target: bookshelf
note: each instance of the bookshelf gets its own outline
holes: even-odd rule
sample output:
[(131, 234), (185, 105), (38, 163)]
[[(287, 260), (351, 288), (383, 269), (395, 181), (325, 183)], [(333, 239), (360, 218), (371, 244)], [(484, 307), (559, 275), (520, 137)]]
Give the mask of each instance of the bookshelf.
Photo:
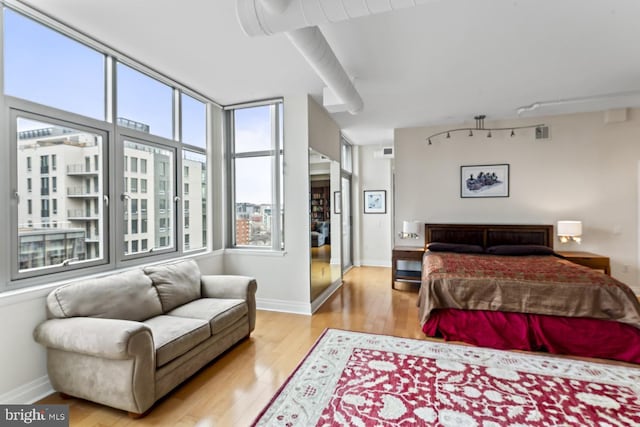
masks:
[(311, 186), (310, 208), (311, 218), (314, 221), (328, 221), (330, 218), (329, 189), (328, 185), (324, 185), (320, 186)]

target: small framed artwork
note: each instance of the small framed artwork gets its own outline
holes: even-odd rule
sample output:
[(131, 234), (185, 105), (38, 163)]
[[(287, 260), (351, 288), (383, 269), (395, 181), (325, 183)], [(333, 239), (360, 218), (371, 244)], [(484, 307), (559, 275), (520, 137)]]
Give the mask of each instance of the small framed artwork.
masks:
[(386, 190), (364, 190), (364, 214), (382, 214), (386, 213)]
[(496, 164), (492, 165), (477, 165), (461, 166), (460, 187), (460, 194), (461, 198), (509, 197), (509, 164)]
[(334, 199), (333, 203), (334, 209), (334, 214), (341, 214), (341, 201), (342, 203), (341, 196), (341, 192), (339, 191), (335, 191), (334, 194)]

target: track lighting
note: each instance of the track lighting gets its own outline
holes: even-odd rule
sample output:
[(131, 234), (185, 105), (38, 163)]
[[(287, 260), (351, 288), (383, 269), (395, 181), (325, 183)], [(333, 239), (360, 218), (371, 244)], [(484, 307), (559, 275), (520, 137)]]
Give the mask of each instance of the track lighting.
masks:
[(474, 128), (466, 127), (468, 128), (459, 128), (451, 129), (433, 134), (426, 138), (428, 145), (432, 145), (432, 138), (443, 135), (448, 139), (451, 139), (451, 133), (463, 131), (468, 131), (468, 136), (470, 137), (474, 136), (473, 131), (487, 131), (486, 138), (492, 138), (493, 136), (492, 132), (501, 131), (510, 131), (510, 136), (515, 137), (515, 129), (526, 129), (535, 128), (536, 130), (545, 126), (544, 124), (539, 124), (524, 126), (501, 128), (485, 128), (484, 121), (487, 115), (478, 115), (474, 116), (475, 124)]

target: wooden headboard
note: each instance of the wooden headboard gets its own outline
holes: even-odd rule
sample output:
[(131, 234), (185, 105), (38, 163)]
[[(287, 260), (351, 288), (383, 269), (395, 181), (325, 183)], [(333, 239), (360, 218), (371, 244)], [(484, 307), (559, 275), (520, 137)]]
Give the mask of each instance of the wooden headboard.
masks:
[(541, 245), (553, 248), (553, 225), (497, 225), (475, 224), (425, 224), (425, 245), (431, 242), (456, 243), (460, 243), (480, 245), (484, 248), (497, 245), (518, 245), (522, 244)]

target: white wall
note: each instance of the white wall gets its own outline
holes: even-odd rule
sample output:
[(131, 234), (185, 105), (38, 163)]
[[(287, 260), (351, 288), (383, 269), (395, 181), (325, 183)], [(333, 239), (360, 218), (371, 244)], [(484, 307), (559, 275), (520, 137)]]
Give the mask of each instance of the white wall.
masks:
[[(560, 219), (583, 220), (583, 241), (581, 245), (555, 243), (556, 250), (584, 250), (611, 257), (612, 275), (640, 292), (638, 284), (638, 184), (640, 152), (640, 109), (631, 109), (625, 122), (605, 124), (603, 112), (567, 115), (486, 124), (487, 127), (508, 127), (542, 122), (550, 126), (551, 140), (534, 140), (532, 131), (518, 131), (514, 138), (509, 137), (509, 132), (495, 133), (491, 139), (477, 135), (469, 138), (466, 134), (452, 134), (450, 139), (436, 138), (431, 146), (426, 144), (425, 137), (443, 128), (409, 128), (395, 130), (396, 228), (400, 228), (402, 219), (417, 219), (426, 222), (555, 224)], [(460, 199), (460, 166), (510, 163), (510, 198)], [(396, 238), (397, 243), (405, 242)]]
[(291, 95), (284, 97), (284, 203), (285, 207), (284, 218), (285, 253), (242, 249), (225, 251), (224, 268), (226, 274), (239, 274), (254, 276), (258, 282), (257, 303), (259, 309), (286, 311), (311, 314), (310, 293), (310, 258), (309, 249), (310, 245), (309, 228), (309, 184), (308, 149), (309, 145), (308, 118), (308, 95)]
[[(358, 178), (359, 190), (352, 195), (359, 199), (359, 211), (353, 212), (360, 217), (359, 229), (355, 236), (359, 249), (354, 253), (360, 257), (355, 261), (356, 265), (391, 267), (392, 232), (391, 221), (393, 210), (392, 174), (391, 159), (374, 159), (374, 152), (382, 149), (377, 146), (360, 146), (358, 154)], [(363, 203), (362, 199), (364, 190), (386, 190), (386, 214), (364, 214), (362, 209)]]

